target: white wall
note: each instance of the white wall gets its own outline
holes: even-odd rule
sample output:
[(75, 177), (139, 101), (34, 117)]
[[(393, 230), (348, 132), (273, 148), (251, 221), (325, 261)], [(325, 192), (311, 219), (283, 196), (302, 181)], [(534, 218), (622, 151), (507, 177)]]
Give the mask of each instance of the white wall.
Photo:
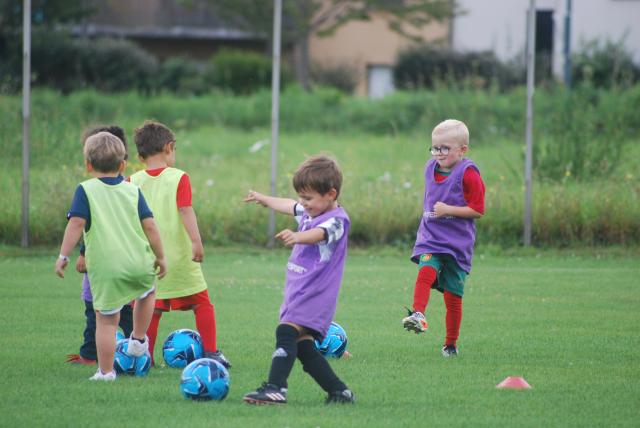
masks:
[[(530, 0), (457, 0), (459, 7), (467, 13), (454, 19), (452, 37), (453, 47), (458, 50), (493, 50), (500, 59), (508, 60), (524, 52), (526, 36), (526, 13)], [(636, 62), (640, 63), (640, 0), (572, 0), (572, 21), (571, 50), (576, 51), (582, 42), (596, 38), (617, 41), (626, 33), (625, 46), (634, 56)], [(567, 0), (536, 0), (536, 10), (554, 10), (554, 54), (553, 67), (556, 75), (562, 75), (564, 40), (564, 20)]]

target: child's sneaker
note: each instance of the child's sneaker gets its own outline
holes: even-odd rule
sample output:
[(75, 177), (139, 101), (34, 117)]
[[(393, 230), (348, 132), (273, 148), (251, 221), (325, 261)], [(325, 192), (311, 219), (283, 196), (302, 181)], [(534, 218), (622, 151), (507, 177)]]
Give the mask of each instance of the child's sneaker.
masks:
[(325, 401), (325, 404), (329, 404), (338, 403), (342, 404), (347, 403), (355, 403), (355, 397), (352, 391), (348, 389), (341, 391), (336, 391), (329, 394)]
[(116, 375), (115, 371), (111, 371), (105, 374), (99, 368), (93, 376), (89, 378), (89, 380), (96, 381), (115, 381), (116, 379)]
[(248, 404), (266, 405), (277, 404), (286, 404), (287, 402), (286, 397), (287, 389), (278, 387), (278, 386), (264, 382), (257, 390), (246, 394), (243, 399)]
[(456, 356), (458, 355), (458, 351), (456, 346), (452, 344), (448, 344), (450, 345), (444, 345), (442, 349), (442, 355), (445, 357), (449, 357)]
[(97, 361), (93, 359), (89, 359), (82, 356), (78, 354), (69, 354), (68, 353), (66, 362), (71, 364), (90, 365), (94, 365), (98, 362)]
[(230, 362), (229, 361), (220, 350), (218, 350), (214, 352), (204, 352), (204, 357), (212, 359), (222, 364), (225, 368), (230, 369), (232, 366)]
[(428, 324), (425, 317), (423, 313), (416, 311), (409, 311), (409, 315), (402, 320), (404, 328), (408, 331), (413, 331), (417, 334), (425, 332), (428, 328)]
[(126, 353), (130, 355), (130, 356), (139, 357), (143, 355), (147, 352), (149, 348), (149, 344), (148, 337), (145, 335), (144, 341), (140, 341), (139, 339), (135, 339), (131, 334), (128, 344)]

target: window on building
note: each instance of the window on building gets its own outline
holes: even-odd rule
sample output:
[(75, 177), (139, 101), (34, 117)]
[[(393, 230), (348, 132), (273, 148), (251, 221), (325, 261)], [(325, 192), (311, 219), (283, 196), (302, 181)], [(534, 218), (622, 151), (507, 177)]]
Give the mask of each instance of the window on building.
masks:
[(393, 71), (392, 66), (386, 65), (378, 65), (370, 64), (367, 68), (367, 90), (369, 98), (382, 98), (390, 93), (394, 92), (395, 88), (393, 80)]

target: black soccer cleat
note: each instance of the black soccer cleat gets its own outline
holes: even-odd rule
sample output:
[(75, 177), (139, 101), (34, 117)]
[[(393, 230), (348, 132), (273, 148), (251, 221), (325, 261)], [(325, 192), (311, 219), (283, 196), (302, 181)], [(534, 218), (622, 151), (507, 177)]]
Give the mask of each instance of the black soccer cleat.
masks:
[(444, 345), (442, 349), (442, 355), (445, 357), (453, 357), (458, 355), (458, 350), (456, 346), (452, 344), (448, 344), (450, 345)]
[(212, 359), (222, 364), (225, 368), (230, 369), (232, 366), (230, 362), (229, 361), (220, 350), (218, 350), (214, 352), (204, 352), (204, 357)]
[(336, 403), (341, 404), (349, 403), (351, 404), (355, 403), (355, 397), (352, 391), (348, 389), (341, 391), (336, 391), (329, 394), (325, 401), (325, 404), (332, 404)]
[(276, 385), (264, 382), (257, 390), (246, 394), (243, 399), (247, 404), (262, 405), (285, 404), (287, 403), (286, 397), (287, 388), (281, 388)]

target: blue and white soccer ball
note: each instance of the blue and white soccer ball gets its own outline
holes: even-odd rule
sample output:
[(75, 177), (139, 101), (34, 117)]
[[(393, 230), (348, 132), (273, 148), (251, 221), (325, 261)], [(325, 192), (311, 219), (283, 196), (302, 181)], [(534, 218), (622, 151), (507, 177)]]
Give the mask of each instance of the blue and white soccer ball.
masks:
[(149, 372), (152, 362), (150, 353), (147, 351), (146, 353), (139, 357), (132, 356), (127, 353), (127, 349), (129, 340), (125, 338), (118, 341), (116, 347), (114, 362), (114, 368), (118, 374), (121, 374), (137, 376), (146, 376)]
[(193, 330), (187, 329), (180, 329), (171, 333), (166, 339), (163, 345), (163, 358), (167, 365), (174, 368), (184, 368), (190, 363), (202, 357), (204, 351), (201, 337), (199, 333)]
[(206, 358), (201, 358), (190, 363), (182, 372), (180, 387), (182, 394), (185, 399), (200, 400), (211, 400), (222, 401), (227, 395), (229, 390), (230, 380), (228, 370), (220, 363), (212, 359)]
[(337, 358), (342, 357), (346, 350), (348, 345), (348, 339), (345, 331), (339, 324), (332, 322), (328, 330), (327, 334), (322, 342), (317, 341), (316, 339), (315, 344), (320, 353), (326, 357)]

